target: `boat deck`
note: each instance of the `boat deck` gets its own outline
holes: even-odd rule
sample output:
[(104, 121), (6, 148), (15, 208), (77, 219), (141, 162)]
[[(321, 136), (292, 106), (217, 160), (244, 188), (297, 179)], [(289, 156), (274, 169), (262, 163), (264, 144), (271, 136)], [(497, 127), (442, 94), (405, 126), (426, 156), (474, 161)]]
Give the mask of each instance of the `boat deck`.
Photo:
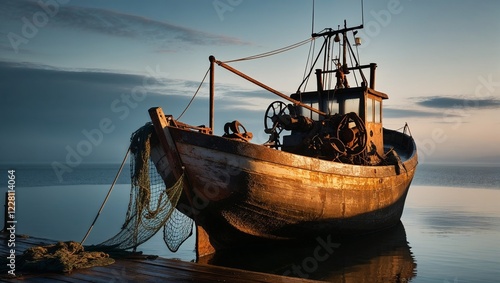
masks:
[[(242, 270), (238, 269), (195, 263), (163, 258), (148, 259), (144, 257), (139, 258), (133, 258), (117, 259), (114, 264), (102, 267), (94, 267), (86, 269), (75, 270), (70, 273), (27, 273), (20, 276), (19, 271), (16, 269), (16, 278), (9, 277), (6, 271), (0, 275), (0, 282), (17, 282), (21, 281), (28, 282), (136, 282), (293, 282), (318, 282), (310, 280)], [(38, 245), (45, 245), (54, 243), (57, 241), (31, 237), (23, 237), (19, 235), (15, 238), (17, 260), (25, 249)], [(0, 233), (0, 252), (3, 256), (1, 261), (4, 262), (6, 257), (9, 253), (10, 248), (7, 245), (9, 234), (5, 233)]]

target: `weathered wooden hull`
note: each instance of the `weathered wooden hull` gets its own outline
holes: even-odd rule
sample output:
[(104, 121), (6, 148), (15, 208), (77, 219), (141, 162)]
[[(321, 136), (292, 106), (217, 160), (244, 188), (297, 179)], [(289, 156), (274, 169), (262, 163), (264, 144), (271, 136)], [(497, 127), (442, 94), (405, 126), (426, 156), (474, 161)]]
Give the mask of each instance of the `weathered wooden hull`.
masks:
[[(297, 240), (321, 234), (327, 234), (338, 237), (383, 229), (397, 224), (401, 217), (406, 196), (417, 165), (416, 148), (412, 138), (401, 133), (385, 130), (384, 134), (387, 145), (396, 148), (404, 160), (400, 164), (388, 166), (360, 166), (328, 161), (293, 154), (258, 145), (166, 125), (164, 132), (175, 144), (178, 160), (184, 168), (187, 191), (177, 208), (193, 218), (208, 233), (211, 243), (216, 249), (244, 245), (250, 242), (266, 240)], [(152, 158), (168, 186), (175, 181), (171, 162), (165, 156), (163, 145), (153, 149)]]

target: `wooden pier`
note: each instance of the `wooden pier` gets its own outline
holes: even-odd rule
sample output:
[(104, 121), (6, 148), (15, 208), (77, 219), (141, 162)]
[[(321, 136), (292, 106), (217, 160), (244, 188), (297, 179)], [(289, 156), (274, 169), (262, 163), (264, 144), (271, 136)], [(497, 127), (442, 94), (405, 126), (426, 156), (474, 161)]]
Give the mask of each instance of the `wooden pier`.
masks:
[[(0, 282), (67, 282), (71, 283), (82, 282), (191, 282), (298, 282), (318, 282), (305, 279), (295, 278), (217, 266), (156, 257), (154, 258), (144, 256), (140, 258), (132, 258), (116, 259), (116, 263), (106, 266), (75, 270), (70, 273), (26, 273), (21, 276), (13, 278), (8, 276), (7, 271), (0, 275)], [(30, 247), (38, 245), (46, 245), (56, 243), (56, 241), (31, 237), (25, 237), (18, 235), (15, 240), (15, 246), (17, 258), (19, 258), (23, 251)], [(1, 262), (4, 262), (10, 250), (7, 244), (9, 234), (5, 233), (0, 233), (0, 253), (2, 256)], [(20, 271), (16, 270), (16, 276)]]

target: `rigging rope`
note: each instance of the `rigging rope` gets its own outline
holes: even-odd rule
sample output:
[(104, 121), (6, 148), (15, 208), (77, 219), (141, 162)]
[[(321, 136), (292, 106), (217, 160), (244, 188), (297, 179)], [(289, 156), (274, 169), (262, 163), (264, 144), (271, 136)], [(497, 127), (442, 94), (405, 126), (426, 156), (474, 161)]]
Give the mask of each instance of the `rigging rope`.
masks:
[[(309, 42), (314, 42), (315, 38), (312, 37), (307, 39), (291, 45), (278, 49), (259, 54), (241, 58), (222, 62), (225, 63), (229, 63), (242, 61), (258, 59), (274, 55), (288, 51), (301, 46)], [(210, 68), (208, 68), (204, 76), (195, 93), (184, 110), (183, 111), (177, 118), (178, 121), (184, 114), (190, 106), (194, 100), (202, 86), (206, 78), (210, 71)], [(309, 61), (309, 56), (308, 59)]]
[(288, 51), (301, 46), (311, 41), (315, 40), (316, 39), (312, 37), (307, 39), (291, 45), (282, 48), (267, 52), (255, 55), (227, 61), (223, 61), (223, 63), (229, 63), (242, 61), (258, 59), (266, 57), (271, 56)]
[(309, 78), (313, 70), (313, 69), (317, 62), (320, 57), (321, 53), (323, 49), (324, 48), (325, 48), (327, 41), (324, 41), (320, 50), (310, 69), (309, 72), (306, 77), (301, 83), (297, 89), (297, 92), (299, 92), (301, 87), (304, 85)]
[(210, 68), (208, 68), (204, 76), (195, 93), (184, 110), (183, 111), (178, 117), (177, 120), (179, 120), (187, 110), (190, 106), (194, 100), (202, 86), (208, 74), (209, 74)]
[[(310, 63), (312, 67), (313, 65), (313, 60), (314, 60), (312, 56), (310, 56), (314, 54), (315, 46), (315, 41), (313, 40), (310, 45), (307, 58), (306, 63), (304, 70), (303, 76), (304, 86), (303, 90), (305, 93), (309, 79), (309, 75), (307, 75), (307, 71), (309, 67), (309, 65)], [(300, 87), (299, 88), (300, 90)]]

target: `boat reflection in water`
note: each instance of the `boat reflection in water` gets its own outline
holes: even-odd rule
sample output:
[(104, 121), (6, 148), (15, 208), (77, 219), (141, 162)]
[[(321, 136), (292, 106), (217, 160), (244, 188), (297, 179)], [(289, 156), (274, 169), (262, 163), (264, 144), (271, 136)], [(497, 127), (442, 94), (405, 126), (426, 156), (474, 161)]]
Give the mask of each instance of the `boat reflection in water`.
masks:
[(361, 237), (353, 238), (348, 240), (334, 241), (328, 235), (316, 238), (315, 242), (292, 245), (269, 246), (265, 247), (241, 249), (224, 251), (200, 258), (198, 262), (216, 265), (269, 273), (335, 282), (407, 282), (416, 275), (416, 264), (407, 241), (404, 227), (401, 223), (388, 230)]

